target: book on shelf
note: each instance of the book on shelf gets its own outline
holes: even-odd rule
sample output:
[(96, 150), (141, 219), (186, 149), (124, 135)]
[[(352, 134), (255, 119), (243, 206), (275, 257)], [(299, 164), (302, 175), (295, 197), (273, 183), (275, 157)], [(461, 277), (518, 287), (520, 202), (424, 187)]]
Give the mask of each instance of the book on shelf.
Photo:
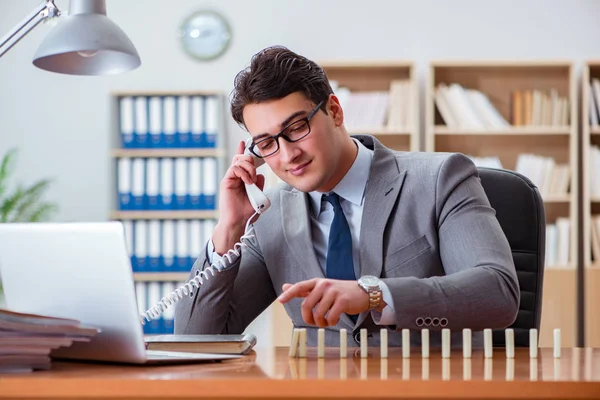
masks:
[(570, 265), (570, 232), (571, 228), (569, 219), (565, 217), (560, 217), (556, 219), (555, 223), (549, 223), (546, 227), (546, 243), (545, 264), (548, 269), (558, 267), (563, 268), (570, 267), (574, 268), (574, 265)]
[(600, 215), (593, 215), (590, 223), (591, 237), (590, 235), (591, 241), (592, 259), (596, 264), (600, 263)]
[(446, 84), (441, 83), (436, 87), (434, 97), (435, 104), (444, 122), (449, 128), (454, 129), (489, 130), (500, 130), (509, 128), (510, 124), (506, 120), (494, 106), (487, 95), (478, 90), (465, 88), (461, 85), (456, 83)]
[(589, 182), (590, 186), (590, 193), (592, 197), (600, 197), (600, 147), (595, 145), (591, 145), (589, 152), (589, 166), (588, 166), (590, 174)]
[(0, 373), (30, 372), (36, 369), (50, 369), (52, 350), (61, 347), (69, 347), (73, 342), (89, 341), (100, 331), (95, 328), (83, 325), (77, 320), (53, 317), (49, 316), (16, 312), (5, 309), (0, 309)]
[(389, 90), (353, 91), (346, 87), (340, 86), (334, 79), (330, 83), (344, 110), (345, 125), (348, 130), (355, 131), (365, 130), (366, 134), (369, 129), (387, 129), (395, 131), (410, 129), (413, 123), (412, 86), (409, 80), (391, 80)]
[(231, 335), (149, 335), (145, 336), (146, 348), (149, 350), (172, 351), (200, 353), (235, 354), (248, 354), (252, 349), (256, 343), (256, 338), (253, 334)]
[(542, 196), (555, 195), (565, 195), (569, 193), (570, 179), (570, 166), (567, 164), (562, 164), (556, 163), (552, 157), (548, 157), (532, 154), (523, 153), (518, 156), (516, 163), (515, 171), (529, 178), (538, 188)]
[(516, 90), (512, 92), (511, 113), (511, 121), (514, 126), (565, 126), (569, 124), (569, 102), (568, 98), (559, 96), (557, 89), (542, 90), (536, 89), (534, 90)]
[(596, 127), (600, 126), (599, 119), (600, 121), (600, 79), (596, 78), (592, 78), (589, 84), (589, 122), (592, 127)]

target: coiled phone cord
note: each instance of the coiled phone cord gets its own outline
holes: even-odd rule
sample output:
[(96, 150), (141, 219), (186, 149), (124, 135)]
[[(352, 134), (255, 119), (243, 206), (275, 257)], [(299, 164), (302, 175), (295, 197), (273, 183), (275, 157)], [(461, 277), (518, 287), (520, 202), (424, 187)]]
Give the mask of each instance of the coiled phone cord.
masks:
[(241, 237), (239, 242), (235, 243), (234, 247), (226, 252), (220, 260), (210, 265), (188, 282), (184, 284), (168, 295), (164, 297), (154, 306), (140, 316), (142, 325), (161, 315), (166, 309), (170, 307), (185, 296), (189, 295), (195, 288), (199, 288), (206, 281), (213, 277), (219, 272), (223, 271), (226, 268), (225, 259), (230, 263), (233, 256), (240, 257), (242, 248), (249, 246), (244, 242), (256, 236), (250, 232), (254, 229), (250, 227), (250, 223), (260, 212), (255, 212), (248, 220), (245, 228), (245, 232)]

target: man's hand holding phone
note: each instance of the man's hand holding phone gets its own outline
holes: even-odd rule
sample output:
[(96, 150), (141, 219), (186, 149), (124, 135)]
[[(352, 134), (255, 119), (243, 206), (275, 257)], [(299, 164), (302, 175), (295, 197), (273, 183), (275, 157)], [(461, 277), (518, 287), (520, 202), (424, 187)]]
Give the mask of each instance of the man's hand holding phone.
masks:
[(237, 153), (233, 158), (231, 164), (227, 170), (220, 184), (219, 205), (219, 220), (213, 232), (212, 239), (215, 247), (215, 251), (220, 255), (224, 254), (236, 244), (244, 233), (246, 222), (253, 215), (255, 211), (249, 200), (246, 190), (245, 184), (256, 184), (261, 191), (264, 187), (265, 179), (264, 175), (257, 174), (254, 162), (255, 156), (244, 154), (245, 145), (242, 140), (238, 146)]

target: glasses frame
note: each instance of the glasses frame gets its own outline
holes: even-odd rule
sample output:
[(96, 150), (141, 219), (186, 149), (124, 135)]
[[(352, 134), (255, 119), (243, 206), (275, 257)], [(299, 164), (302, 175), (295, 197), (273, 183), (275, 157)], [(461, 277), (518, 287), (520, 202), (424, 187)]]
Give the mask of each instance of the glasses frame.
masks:
[[(320, 101), (316, 106), (306, 117), (298, 119), (292, 122), (283, 128), (279, 133), (275, 135), (262, 138), (256, 142), (253, 141), (249, 148), (252, 154), (260, 158), (265, 158), (271, 156), (275, 154), (279, 151), (280, 147), (279, 142), (279, 138), (284, 138), (288, 143), (293, 143), (303, 139), (310, 134), (311, 130), (310, 121), (322, 106), (324, 103), (324, 101)], [(308, 127), (307, 133), (301, 137), (297, 139), (293, 140), (287, 136), (284, 132), (291, 126), (300, 122), (305, 120)], [(255, 151), (255, 147), (262, 142), (274, 139), (276, 144), (276, 149), (271, 153), (267, 155), (260, 155), (258, 151)]]

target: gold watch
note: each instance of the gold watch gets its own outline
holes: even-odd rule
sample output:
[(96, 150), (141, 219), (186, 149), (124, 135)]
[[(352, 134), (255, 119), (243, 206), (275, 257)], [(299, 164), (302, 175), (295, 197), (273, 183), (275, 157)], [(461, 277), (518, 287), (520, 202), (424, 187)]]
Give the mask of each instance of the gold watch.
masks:
[(359, 278), (358, 284), (362, 289), (366, 291), (369, 296), (369, 311), (374, 310), (381, 312), (383, 307), (383, 301), (382, 292), (379, 285), (381, 281), (377, 277), (370, 275), (366, 275)]

